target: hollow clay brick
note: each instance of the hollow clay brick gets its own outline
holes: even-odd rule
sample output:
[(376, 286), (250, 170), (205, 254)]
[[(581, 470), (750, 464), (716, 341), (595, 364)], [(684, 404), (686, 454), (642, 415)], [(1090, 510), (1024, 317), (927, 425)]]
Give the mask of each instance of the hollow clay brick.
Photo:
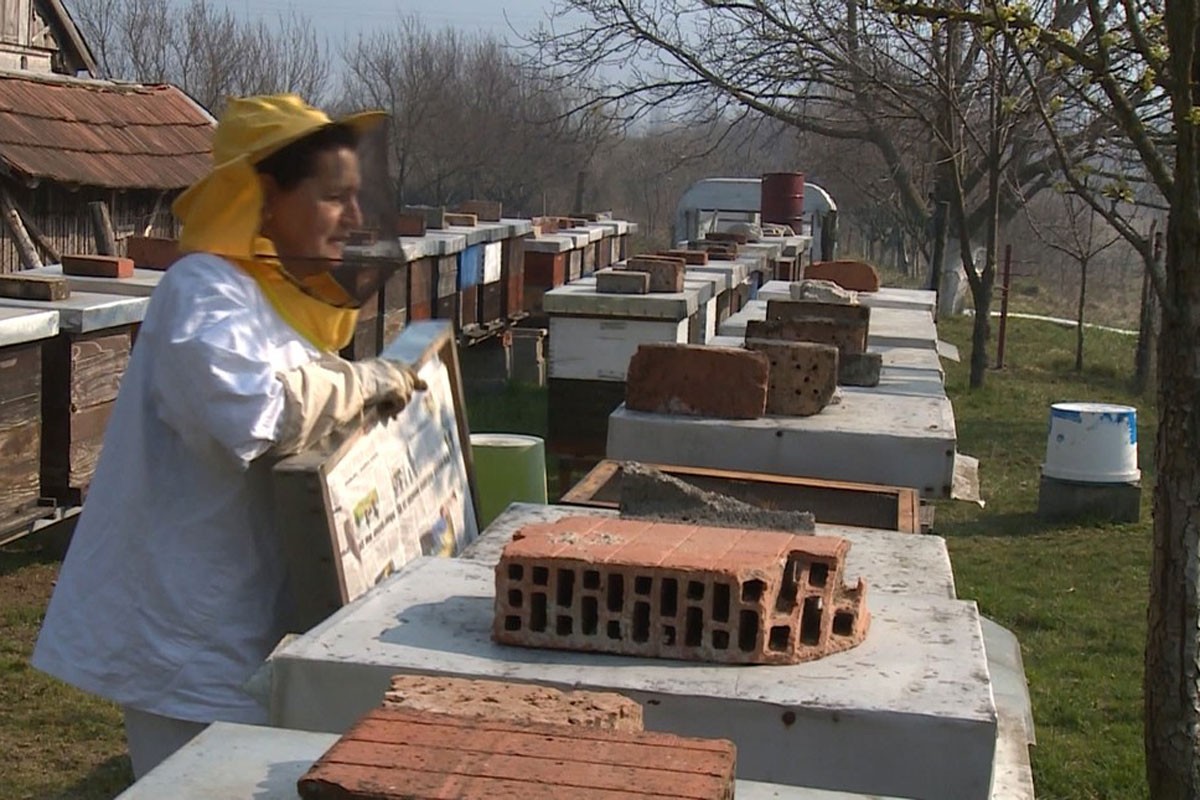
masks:
[(790, 664), (817, 658), (855, 646), (865, 638), (869, 625), (865, 583), (860, 579), (853, 588), (842, 584), (848, 543), (841, 538), (584, 516), (524, 527), (505, 548), (496, 570), (494, 638), (502, 644), (745, 664)]
[(803, 277), (818, 280), (829, 280), (848, 290), (864, 292), (877, 292), (880, 287), (880, 279), (877, 271), (873, 266), (862, 261), (846, 260), (815, 262), (806, 267)]
[(402, 800), (457, 798), (464, 800), (628, 800), (671, 797), (686, 800), (729, 800), (733, 797), (736, 750), (730, 741), (687, 738), (663, 733), (606, 731), (574, 727), (469, 720), (433, 714), (377, 709), (367, 714), (331, 747), (298, 782), (299, 795), (306, 800)]
[(746, 339), (773, 340), (789, 342), (809, 342), (828, 345), (836, 347), (840, 354), (850, 355), (866, 352), (866, 331), (859, 325), (825, 318), (804, 320), (751, 320), (747, 322)]
[(174, 239), (153, 237), (131, 237), (126, 240), (126, 256), (133, 261), (136, 267), (150, 269), (165, 270), (171, 266), (180, 256), (178, 241)]
[(561, 691), (540, 685), (422, 675), (396, 675), (391, 680), (391, 685), (384, 698), (383, 708), (413, 712), (426, 712), (515, 724), (550, 724), (633, 732), (643, 730), (643, 710), (637, 702), (613, 692)]
[(63, 255), (62, 260), (63, 275), (110, 278), (132, 278), (134, 273), (134, 261), (126, 257), (95, 255)]
[(753, 419), (763, 416), (766, 410), (768, 379), (767, 357), (743, 349), (670, 343), (641, 345), (630, 361), (626, 382), (626, 406), (631, 410), (668, 414), (736, 419)]
[(601, 293), (624, 294), (647, 294), (650, 290), (650, 276), (648, 272), (625, 269), (619, 270), (605, 269), (595, 272), (596, 284), (596, 292)]
[(770, 363), (770, 373), (767, 400), (767, 413), (772, 415), (791, 416), (810, 416), (823, 410), (831, 401), (837, 386), (838, 368), (838, 350), (833, 346), (808, 342), (791, 342), (747, 338), (746, 348), (766, 356)]
[(820, 318), (833, 319), (840, 322), (857, 323), (869, 327), (871, 308), (866, 306), (837, 303), (831, 303), (803, 300), (768, 300), (765, 319), (772, 320), (790, 320)]
[(669, 259), (650, 256), (639, 256), (627, 260), (624, 270), (648, 272), (650, 276), (649, 291), (653, 293), (675, 293), (682, 292), (684, 288), (685, 264), (682, 259)]

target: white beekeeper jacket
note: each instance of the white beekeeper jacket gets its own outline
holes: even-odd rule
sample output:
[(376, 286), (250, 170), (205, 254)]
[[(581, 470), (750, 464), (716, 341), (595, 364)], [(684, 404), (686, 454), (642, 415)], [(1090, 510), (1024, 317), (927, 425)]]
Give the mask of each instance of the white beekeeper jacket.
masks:
[(316, 360), (320, 353), (280, 317), (249, 275), (218, 256), (192, 253), (173, 265), (156, 288), (125, 375), (87, 500), (62, 569), (33, 656), (33, 666), (82, 689), (142, 711), (193, 721), (262, 722), (264, 711), (241, 688), (282, 637), (286, 611), (285, 574), (271, 500), (269, 459), (255, 461), (273, 445), (284, 407), (283, 386), (276, 374)]

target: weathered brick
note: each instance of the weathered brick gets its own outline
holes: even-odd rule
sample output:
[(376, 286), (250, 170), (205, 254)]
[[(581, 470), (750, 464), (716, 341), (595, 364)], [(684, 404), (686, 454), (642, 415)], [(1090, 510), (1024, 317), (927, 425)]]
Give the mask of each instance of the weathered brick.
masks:
[(838, 381), (840, 385), (873, 387), (878, 385), (881, 376), (882, 360), (882, 354), (869, 352), (857, 354), (839, 354)]
[(298, 782), (299, 795), (306, 800), (402, 800), (451, 797), (466, 800), (559, 800), (565, 797), (593, 800), (673, 797), (685, 800), (727, 800), (733, 797), (736, 750), (731, 741), (680, 737), (666, 733), (606, 731), (555, 725), (519, 724), (463, 719), (433, 714), (378, 709), (368, 713), (332, 746)]
[(866, 327), (858, 323), (839, 321), (827, 318), (812, 318), (800, 320), (751, 320), (747, 322), (746, 338), (792, 342), (811, 342), (835, 346), (842, 354), (851, 355), (865, 352), (867, 341)]
[(426, 232), (426, 215), (417, 213), (399, 213), (396, 217), (397, 224), (395, 232), (397, 236), (411, 236), (415, 237), (424, 236)]
[(736, 663), (798, 663), (852, 647), (864, 639), (869, 622), (862, 579), (853, 588), (842, 584), (848, 542), (841, 538), (598, 517), (575, 517), (523, 528), (505, 548), (496, 569), (494, 639), (504, 644)]
[(135, 267), (162, 270), (169, 268), (180, 256), (178, 241), (170, 238), (148, 237), (133, 236), (126, 240), (126, 257), (134, 262)]
[(134, 273), (134, 261), (126, 257), (97, 255), (63, 255), (62, 260), (63, 275), (111, 278), (131, 278)]
[(643, 709), (637, 702), (614, 692), (562, 691), (544, 686), (442, 676), (396, 675), (391, 680), (391, 685), (384, 698), (383, 708), (416, 712), (427, 712), (516, 724), (546, 724), (575, 726), (620, 731), (643, 731)]
[(693, 240), (689, 242), (689, 247), (702, 250), (707, 252), (711, 258), (729, 260), (737, 257), (738, 253), (738, 244), (734, 241), (726, 241), (726, 242), (706, 240)]
[(734, 242), (739, 245), (743, 245), (747, 243), (749, 238), (747, 233), (742, 231), (732, 231), (720, 232), (712, 231), (705, 234), (706, 241), (723, 242)]
[(66, 279), (59, 276), (24, 275), (19, 273), (0, 275), (0, 296), (9, 298), (45, 301), (53, 301), (67, 299), (70, 295), (69, 285)]
[(787, 416), (810, 416), (820, 412), (832, 399), (836, 389), (838, 373), (838, 350), (833, 346), (808, 342), (792, 342), (747, 338), (746, 348), (764, 354), (770, 362), (770, 380), (766, 404), (768, 414)]
[(475, 214), (447, 212), (444, 216), (444, 221), (447, 226), (452, 226), (475, 227), (478, 221)]
[(679, 249), (675, 250), (660, 251), (657, 255), (667, 257), (682, 258), (687, 265), (707, 265), (709, 258), (708, 252), (703, 250)]
[(877, 292), (880, 287), (880, 280), (877, 270), (871, 265), (865, 262), (853, 260), (836, 260), (838, 261), (814, 262), (805, 269), (804, 277), (819, 280), (831, 280), (846, 289), (864, 292)]
[(499, 221), (502, 217), (502, 203), (498, 201), (474, 200), (467, 200), (454, 208), (454, 213), (473, 214), (480, 221)]
[(767, 358), (742, 349), (683, 344), (641, 344), (630, 361), (626, 381), (626, 405), (629, 409), (646, 412), (737, 419), (751, 419), (761, 417), (766, 411), (768, 376)]
[(799, 320), (817, 318), (824, 318), (853, 323), (860, 323), (865, 327), (869, 327), (871, 309), (867, 306), (810, 301), (782, 300), (768, 300), (765, 319), (772, 320)]
[(445, 210), (444, 206), (428, 206), (419, 205), (415, 206), (402, 206), (401, 213), (406, 215), (411, 214), (421, 215), (425, 220), (425, 227), (428, 229), (440, 229), (444, 228), (446, 224), (445, 217)]
[(667, 259), (650, 256), (646, 257), (639, 256), (629, 259), (623, 268), (627, 270), (646, 272), (650, 274), (649, 289), (650, 293), (675, 293), (682, 292), (684, 288), (685, 264), (682, 259)]
[(648, 272), (624, 269), (620, 270), (604, 269), (595, 273), (596, 285), (596, 291), (600, 293), (629, 294), (647, 294), (650, 289), (650, 276)]

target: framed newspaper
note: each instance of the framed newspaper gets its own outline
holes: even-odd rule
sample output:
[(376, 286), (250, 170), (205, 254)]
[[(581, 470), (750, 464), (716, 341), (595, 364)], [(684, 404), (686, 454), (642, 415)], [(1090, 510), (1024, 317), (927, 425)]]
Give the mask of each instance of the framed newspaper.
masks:
[(372, 416), (316, 450), (279, 461), (273, 468), (277, 518), (285, 545), (290, 587), (295, 609), (291, 630), (297, 632), (309, 629), (420, 555), (453, 557), (478, 536), (472, 460), (460, 370), (451, 323), (444, 321), (421, 321), (408, 326), (381, 355), (412, 365), (428, 384), (399, 415), (388, 419)]

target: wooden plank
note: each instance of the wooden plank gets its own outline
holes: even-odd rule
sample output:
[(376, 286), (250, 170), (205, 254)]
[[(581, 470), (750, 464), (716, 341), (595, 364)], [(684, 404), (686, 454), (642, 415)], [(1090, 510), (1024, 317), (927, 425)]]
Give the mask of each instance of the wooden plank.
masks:
[(115, 400), (123, 376), (128, 366), (132, 345), (131, 332), (127, 329), (114, 333), (110, 330), (70, 336), (70, 403), (73, 410), (83, 409)]
[(105, 201), (94, 201), (87, 203), (97, 252), (102, 255), (116, 255), (116, 240), (108, 205)]
[(22, 265), (27, 268), (39, 268), (43, 266), (41, 259), (25, 225), (22, 216), (9, 192), (4, 187), (0, 186), (0, 215), (12, 235), (14, 243), (20, 255)]
[(65, 277), (55, 276), (27, 275), (19, 273), (0, 275), (0, 296), (17, 299), (45, 301), (55, 301), (67, 299), (70, 295), (69, 285)]
[(28, 509), (36, 504), (40, 495), (40, 458), (41, 430), (40, 415), (36, 414), (23, 424), (0, 429), (0, 528), (5, 525), (7, 518)]

